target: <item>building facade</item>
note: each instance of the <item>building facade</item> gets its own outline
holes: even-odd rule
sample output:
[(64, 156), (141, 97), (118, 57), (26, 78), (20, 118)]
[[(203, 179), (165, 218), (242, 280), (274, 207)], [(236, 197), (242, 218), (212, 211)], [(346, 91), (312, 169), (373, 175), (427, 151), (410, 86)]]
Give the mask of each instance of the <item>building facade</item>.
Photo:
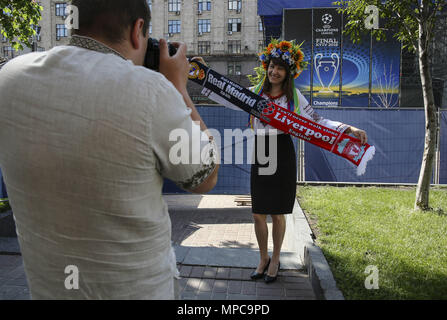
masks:
[[(263, 39), (263, 32), (262, 23), (257, 13), (257, 0), (147, 0), (151, 10), (152, 18), (150, 28), (150, 37), (158, 39), (163, 38), (173, 42), (178, 41), (183, 42), (188, 46), (187, 56), (202, 56), (211, 67), (218, 72), (227, 75), (235, 81), (244, 86), (250, 85), (246, 76), (254, 73), (253, 69), (258, 65), (257, 53), (262, 49)], [(70, 1), (50, 0), (41, 0), (39, 4), (43, 6), (42, 19), (37, 27), (38, 35), (36, 36), (34, 50), (39, 51), (49, 50), (55, 46), (68, 44), (70, 32), (65, 25), (66, 15), (65, 10)], [(0, 55), (10, 59), (18, 55), (32, 51), (28, 48), (16, 53), (4, 37), (0, 43)], [(199, 91), (191, 84), (190, 92), (195, 102), (203, 102)]]
[[(263, 40), (263, 29), (261, 20), (257, 13), (257, 0), (148, 0), (151, 8), (152, 17), (150, 36), (157, 39), (164, 38), (172, 42), (177, 41), (183, 42), (188, 46), (188, 57), (202, 56), (211, 68), (244, 86), (250, 85), (246, 75), (254, 73), (254, 68), (259, 65), (257, 53), (262, 50)], [(194, 102), (209, 102), (200, 95), (200, 88), (190, 83), (188, 89)]]

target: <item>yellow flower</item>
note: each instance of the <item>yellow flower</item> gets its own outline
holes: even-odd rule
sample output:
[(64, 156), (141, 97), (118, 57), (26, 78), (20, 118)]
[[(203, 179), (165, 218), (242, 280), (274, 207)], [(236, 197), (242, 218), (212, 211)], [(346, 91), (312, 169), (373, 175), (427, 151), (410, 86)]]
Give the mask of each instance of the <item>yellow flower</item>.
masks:
[(279, 47), (283, 52), (287, 52), (288, 50), (292, 48), (292, 44), (290, 42), (286, 41), (282, 41), (281, 43), (280, 41)]
[(303, 61), (304, 57), (304, 55), (301, 50), (299, 50), (295, 53), (294, 58), (294, 60), (298, 62), (298, 63)]

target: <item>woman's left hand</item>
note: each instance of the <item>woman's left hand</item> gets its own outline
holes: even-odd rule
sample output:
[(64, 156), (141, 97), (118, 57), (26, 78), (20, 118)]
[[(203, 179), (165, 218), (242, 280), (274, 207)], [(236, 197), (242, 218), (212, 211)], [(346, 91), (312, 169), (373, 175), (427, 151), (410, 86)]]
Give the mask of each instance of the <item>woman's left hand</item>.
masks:
[(348, 132), (352, 134), (356, 137), (361, 140), (361, 144), (363, 145), (367, 143), (368, 140), (367, 135), (365, 131), (351, 126), (350, 128), (350, 132)]
[(205, 61), (202, 57), (198, 56), (192, 58), (189, 60), (193, 61), (197, 61), (201, 63), (206, 66), (207, 66), (206, 62)]

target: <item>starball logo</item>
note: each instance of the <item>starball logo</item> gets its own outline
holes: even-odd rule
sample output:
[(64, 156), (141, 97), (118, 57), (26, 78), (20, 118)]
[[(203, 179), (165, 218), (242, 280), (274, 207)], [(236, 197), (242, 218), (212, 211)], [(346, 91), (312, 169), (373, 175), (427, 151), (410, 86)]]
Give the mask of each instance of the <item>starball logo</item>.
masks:
[(322, 16), (322, 21), (324, 25), (330, 25), (332, 23), (333, 19), (332, 15), (328, 13), (327, 13)]

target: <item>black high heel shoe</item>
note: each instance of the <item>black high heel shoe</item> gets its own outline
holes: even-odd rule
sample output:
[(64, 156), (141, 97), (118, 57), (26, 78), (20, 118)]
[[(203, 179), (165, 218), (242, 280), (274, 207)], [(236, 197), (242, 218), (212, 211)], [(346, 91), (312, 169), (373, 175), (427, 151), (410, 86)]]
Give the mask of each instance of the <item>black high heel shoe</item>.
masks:
[(271, 283), (277, 280), (278, 275), (280, 268), (280, 263), (278, 263), (278, 267), (276, 275), (274, 277), (270, 276), (267, 273), (264, 278), (265, 283)]
[(269, 258), (269, 260), (267, 264), (262, 273), (257, 273), (256, 270), (250, 275), (250, 278), (253, 280), (259, 279), (263, 278), (264, 274), (268, 269), (269, 265), (271, 261), (271, 258)]

